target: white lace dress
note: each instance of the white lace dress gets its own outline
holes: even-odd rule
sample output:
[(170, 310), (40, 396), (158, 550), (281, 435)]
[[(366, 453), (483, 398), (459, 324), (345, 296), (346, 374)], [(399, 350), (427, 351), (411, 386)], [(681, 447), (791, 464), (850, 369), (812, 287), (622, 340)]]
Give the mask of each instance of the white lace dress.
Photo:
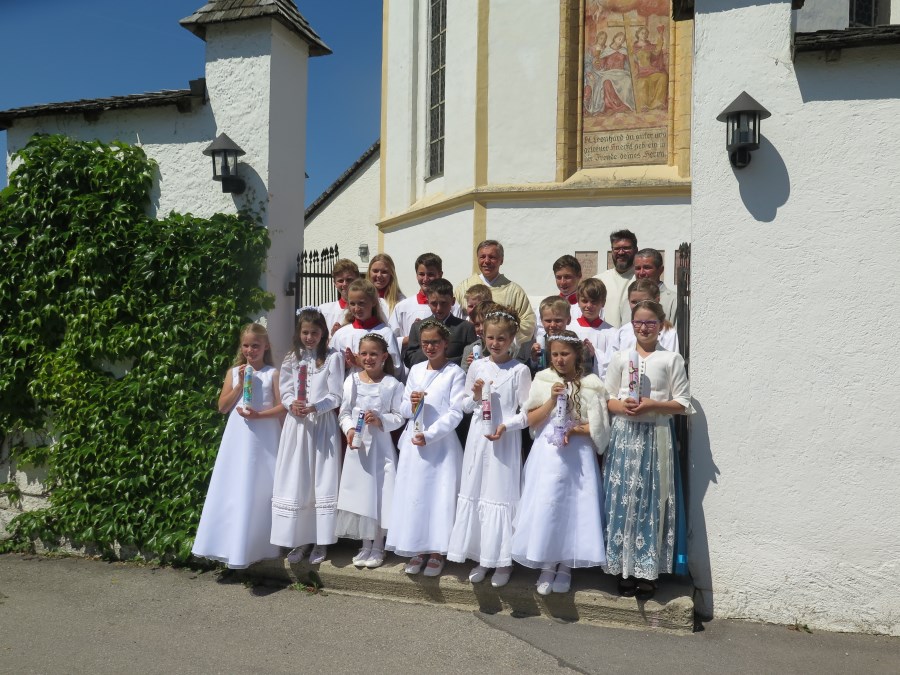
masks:
[(405, 420), (400, 411), (404, 386), (393, 377), (386, 374), (379, 383), (364, 383), (358, 373), (346, 377), (339, 417), (339, 423), (344, 433), (354, 428), (360, 411), (373, 411), (381, 420), (383, 429), (366, 425), (360, 435), (359, 448), (346, 448), (341, 476), (337, 507), (337, 536), (358, 539), (375, 539), (389, 528), (397, 465), (397, 452), (389, 433), (401, 427)]
[[(192, 551), (193, 555), (223, 562), (230, 568), (242, 569), (260, 560), (279, 557), (281, 551), (268, 540), (271, 526), (271, 501), (280, 428), (280, 420), (274, 417), (250, 420), (240, 416), (235, 409), (243, 402), (238, 398), (238, 403), (231, 409), (217, 456)], [(278, 371), (269, 365), (253, 373), (251, 407), (257, 411), (275, 407), (273, 381)], [(241, 387), (236, 367), (231, 370), (233, 387)]]
[(335, 411), (340, 404), (344, 376), (343, 357), (334, 350), (329, 350), (322, 365), (318, 367), (310, 354), (301, 360), (292, 352), (288, 353), (282, 366), (280, 384), (282, 403), (287, 410), (297, 397), (297, 378), (301, 361), (307, 362), (308, 402), (316, 407), (316, 412), (301, 418), (288, 412), (281, 435), (275, 472), (275, 483), (271, 503), (272, 518), (271, 543), (290, 548), (310, 544), (328, 545), (336, 542), (335, 519), (341, 458), (341, 446)]
[[(490, 359), (481, 359), (473, 362), (467, 374), (463, 407), (466, 413), (474, 413), (466, 442), (455, 520), (447, 556), (449, 560), (459, 562), (471, 559), (488, 568), (511, 566), (512, 524), (520, 497), (522, 477), (522, 438), (520, 430), (527, 426), (527, 412), (525, 408), (531, 384), (530, 372), (524, 364), (512, 358), (499, 366)], [(491, 383), (491, 422), (484, 421), (481, 412), (481, 400), (472, 399), (472, 388), (477, 379)], [(500, 424), (507, 426), (503, 436), (497, 441), (489, 441), (484, 434), (493, 433)]]
[(465, 378), (461, 368), (450, 361), (438, 370), (429, 370), (427, 362), (415, 365), (410, 369), (401, 407), (403, 417), (412, 418), (410, 396), (413, 391), (426, 391), (421, 417), (426, 446), (416, 446), (411, 443), (415, 422), (410, 418), (399, 443), (400, 454), (391, 515), (391, 526), (387, 534), (386, 549), (409, 558), (419, 553), (446, 553), (454, 520), (462, 461), (462, 447), (454, 430), (461, 420)]

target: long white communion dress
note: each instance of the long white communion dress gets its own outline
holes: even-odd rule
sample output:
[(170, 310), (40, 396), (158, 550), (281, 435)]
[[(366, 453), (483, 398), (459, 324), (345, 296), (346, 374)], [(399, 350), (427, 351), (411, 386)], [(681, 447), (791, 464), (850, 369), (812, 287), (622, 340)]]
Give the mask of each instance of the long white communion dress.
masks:
[[(606, 562), (601, 513), (602, 492), (597, 455), (607, 449), (609, 430), (606, 389), (596, 375), (590, 374), (580, 380), (580, 416), (572, 404), (574, 387), (571, 382), (566, 386), (570, 397), (567, 413), (570, 425), (589, 422), (590, 435), (570, 434), (568, 444), (558, 447), (554, 442), (555, 428), (551, 417), (534, 430), (538, 435), (530, 451), (524, 470), (524, 486), (514, 525), (512, 556), (515, 561), (528, 567), (539, 568), (560, 563), (572, 568), (598, 566)], [(550, 398), (552, 384), (563, 381), (551, 368), (536, 374), (526, 407), (529, 411), (539, 407)]]
[[(470, 559), (487, 568), (511, 566), (512, 524), (520, 498), (522, 474), (522, 437), (520, 430), (527, 426), (527, 401), (531, 385), (530, 370), (515, 358), (498, 365), (488, 358), (472, 362), (467, 374), (463, 407), (466, 413), (474, 412), (465, 447), (460, 491), (458, 497), (455, 520), (447, 556), (449, 560), (459, 562)], [(490, 384), (491, 421), (484, 420), (481, 409), (482, 401), (473, 399), (472, 389), (478, 378)], [(488, 440), (484, 435), (494, 433), (501, 423), (506, 427), (504, 434), (496, 441)]]
[(345, 453), (337, 505), (337, 536), (363, 540), (373, 540), (381, 536), (389, 527), (397, 465), (397, 454), (390, 433), (402, 426), (405, 419), (400, 412), (404, 386), (391, 375), (385, 375), (379, 383), (362, 382), (358, 373), (352, 373), (344, 382), (343, 398), (339, 414), (339, 423), (345, 434), (355, 427), (360, 412), (371, 411), (379, 416), (383, 429), (367, 424), (359, 436), (359, 448), (348, 447)]
[(308, 544), (327, 545), (335, 543), (335, 519), (341, 456), (341, 447), (335, 411), (340, 404), (344, 376), (343, 357), (335, 350), (328, 350), (323, 364), (317, 367), (314, 355), (306, 351), (299, 360), (293, 351), (288, 353), (282, 366), (280, 381), (282, 403), (287, 410), (298, 397), (298, 374), (301, 363), (307, 364), (307, 401), (316, 408), (316, 412), (300, 417), (288, 412), (280, 439), (271, 507), (272, 514), (271, 543), (290, 548)]
[(411, 440), (415, 432), (416, 420), (409, 419), (399, 443), (400, 455), (386, 548), (401, 556), (411, 557), (421, 553), (446, 553), (454, 520), (462, 460), (462, 448), (455, 431), (462, 418), (462, 400), (464, 393), (465, 377), (460, 367), (450, 361), (437, 371), (428, 369), (428, 362), (413, 365), (409, 372), (401, 407), (404, 417), (413, 418), (410, 396), (413, 391), (426, 391), (420, 418), (426, 445), (414, 446)]
[[(237, 413), (237, 406), (243, 406), (243, 400), (239, 398), (229, 415), (214, 467), (192, 551), (193, 555), (225, 563), (229, 568), (242, 569), (260, 560), (279, 557), (280, 549), (269, 542), (272, 515), (271, 500), (281, 424), (279, 418), (247, 419)], [(259, 412), (276, 406), (272, 382), (278, 372), (272, 365), (252, 372), (251, 408)], [(238, 368), (234, 367), (231, 372), (233, 386), (239, 388), (244, 385), (239, 381)]]

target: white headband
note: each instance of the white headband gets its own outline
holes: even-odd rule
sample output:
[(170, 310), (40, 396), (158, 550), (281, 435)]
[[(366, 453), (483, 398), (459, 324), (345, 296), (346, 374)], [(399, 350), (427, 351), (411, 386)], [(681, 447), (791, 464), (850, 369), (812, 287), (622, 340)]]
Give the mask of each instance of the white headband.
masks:
[(304, 312), (309, 311), (313, 311), (321, 314), (317, 306), (305, 306), (296, 310), (296, 316), (300, 316)]

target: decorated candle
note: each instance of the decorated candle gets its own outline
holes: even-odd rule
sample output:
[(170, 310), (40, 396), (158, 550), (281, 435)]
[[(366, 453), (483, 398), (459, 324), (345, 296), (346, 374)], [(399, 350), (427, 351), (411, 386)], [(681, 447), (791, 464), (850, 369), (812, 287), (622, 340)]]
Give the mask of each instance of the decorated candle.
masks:
[(247, 364), (244, 371), (243, 388), (243, 407), (246, 409), (250, 409), (252, 400), (252, 381), (253, 367)]
[(421, 392), (421, 397), (418, 403), (413, 410), (414, 431), (417, 433), (423, 432), (422, 412), (424, 405), (424, 397), (426, 396), (426, 392)]
[(296, 386), (296, 398), (301, 405), (305, 406), (307, 402), (308, 370), (308, 365), (305, 360), (299, 363)]
[(640, 402), (641, 393), (640, 390), (640, 377), (639, 356), (636, 351), (631, 351), (629, 355), (628, 368), (628, 397)]
[(472, 352), (473, 360), (477, 360), (481, 358), (482, 352), (481, 344), (476, 342), (472, 346)]
[(482, 386), (482, 399), (481, 403), (482, 415), (482, 419), (487, 422), (490, 423), (492, 419), (491, 402), (491, 384), (488, 382)]
[(553, 417), (553, 424), (556, 429), (564, 432), (566, 428), (567, 396), (566, 392), (563, 392), (557, 395), (556, 405)]
[(360, 438), (365, 424), (365, 412), (361, 410), (358, 415), (354, 431), (354, 437), (350, 447), (357, 450), (361, 444)]

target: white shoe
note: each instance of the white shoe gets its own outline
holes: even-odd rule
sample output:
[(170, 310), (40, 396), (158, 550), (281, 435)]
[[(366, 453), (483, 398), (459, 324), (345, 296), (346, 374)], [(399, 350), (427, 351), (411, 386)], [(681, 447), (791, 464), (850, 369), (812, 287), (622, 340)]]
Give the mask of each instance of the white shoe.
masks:
[(352, 559), (353, 565), (359, 568), (365, 567), (368, 560), (370, 556), (372, 551), (371, 547), (367, 547), (363, 546), (359, 551)]
[(373, 547), (368, 558), (365, 562), (365, 568), (374, 569), (379, 567), (383, 564), (385, 556), (384, 550), (380, 549), (374, 549)]
[(481, 583), (485, 578), (489, 570), (489, 568), (479, 565), (473, 568), (468, 577), (469, 581), (472, 583)]
[(571, 586), (571, 570), (567, 567), (565, 570), (559, 569), (556, 573), (552, 586), (552, 592), (557, 593), (568, 593)]
[(542, 570), (536, 585), (537, 593), (543, 596), (549, 595), (551, 593), (555, 575), (555, 565), (554, 568)]
[(312, 550), (310, 554), (309, 563), (312, 565), (317, 565), (322, 563), (326, 559), (327, 553), (327, 546), (320, 545), (316, 545)]
[(491, 583), (492, 587), (497, 588), (503, 587), (509, 582), (513, 568), (510, 566), (497, 568), (492, 576)]
[(415, 575), (419, 573), (425, 563), (425, 555), (419, 554), (410, 559), (409, 563), (405, 567), (405, 573), (409, 575)]
[(287, 559), (290, 564), (298, 564), (304, 559), (311, 549), (311, 545), (304, 545), (293, 549), (287, 554)]
[(433, 556), (429, 558), (424, 570), (423, 575), (427, 577), (436, 577), (440, 575), (445, 565), (445, 558), (437, 558)]

